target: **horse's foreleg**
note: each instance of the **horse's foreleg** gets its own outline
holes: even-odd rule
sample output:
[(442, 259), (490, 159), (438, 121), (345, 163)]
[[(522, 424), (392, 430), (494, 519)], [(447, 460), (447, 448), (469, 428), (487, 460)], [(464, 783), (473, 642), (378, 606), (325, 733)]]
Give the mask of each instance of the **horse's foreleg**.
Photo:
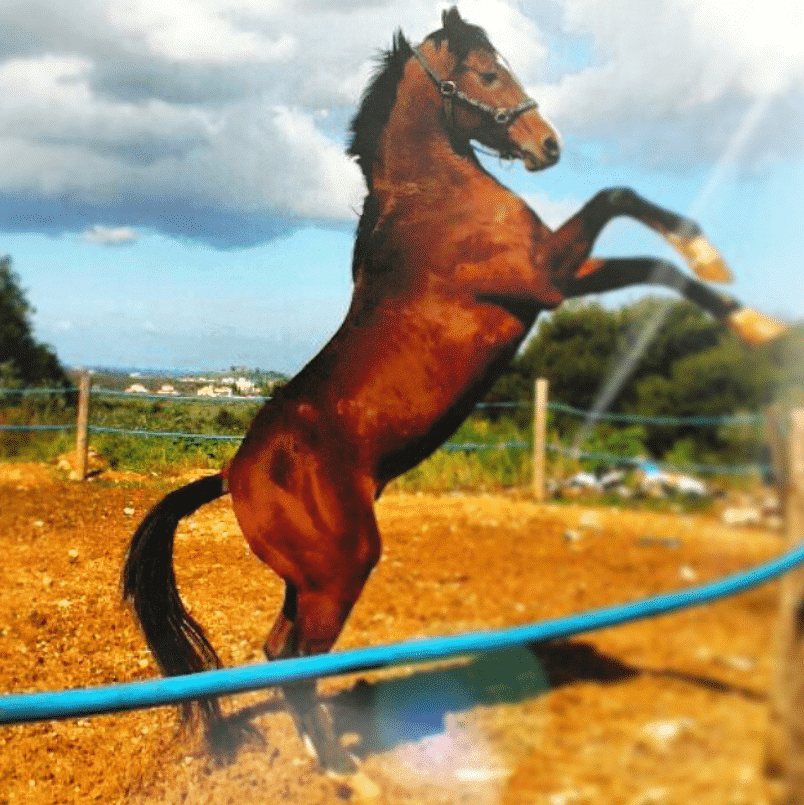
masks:
[(557, 254), (565, 253), (568, 259), (558, 270), (567, 272), (564, 276), (574, 273), (573, 264), (578, 265), (579, 251), (587, 250), (580, 258), (585, 259), (602, 228), (615, 217), (626, 216), (638, 221), (657, 232), (678, 251), (692, 271), (700, 278), (710, 282), (730, 282), (732, 278), (731, 272), (721, 256), (704, 235), (697, 222), (660, 207), (643, 198), (628, 188), (613, 188), (598, 192), (586, 205), (555, 232), (554, 238)]
[(583, 263), (566, 285), (565, 292), (568, 298), (620, 289), (640, 284), (658, 285), (673, 289), (721, 322), (729, 326), (742, 341), (751, 345), (761, 344), (778, 336), (787, 329), (783, 324), (742, 305), (732, 298), (683, 273), (669, 261), (645, 257), (629, 258), (589, 259)]

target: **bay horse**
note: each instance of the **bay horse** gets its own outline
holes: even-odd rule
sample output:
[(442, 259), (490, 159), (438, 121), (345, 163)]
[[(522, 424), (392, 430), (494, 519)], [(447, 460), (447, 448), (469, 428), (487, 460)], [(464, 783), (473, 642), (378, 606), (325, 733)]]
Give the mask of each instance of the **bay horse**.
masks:
[[(284, 602), (263, 646), (268, 660), (326, 652), (333, 646), (382, 551), (373, 504), (389, 482), (430, 455), (456, 430), (511, 360), (539, 315), (574, 297), (648, 282), (674, 289), (753, 344), (777, 335), (783, 326), (724, 296), (665, 261), (647, 257), (600, 259), (589, 256), (598, 233), (614, 216), (628, 216), (651, 228), (673, 245), (693, 271), (706, 280), (728, 280), (728, 268), (695, 222), (654, 205), (627, 188), (604, 189), (553, 232), (524, 201), (490, 175), (476, 159), (474, 141), (506, 159), (520, 159), (529, 172), (549, 168), (560, 158), (559, 137), (508, 69), (482, 29), (466, 22), (454, 7), (442, 14), (442, 26), (414, 48), (399, 31), (365, 92), (352, 124), (349, 151), (363, 171), (368, 190), (357, 228), (353, 260), (353, 297), (343, 323), (323, 349), (258, 412), (235, 456), (223, 470), (170, 493), (150, 511), (132, 538), (123, 573), (124, 596), (131, 602), (149, 646), (165, 675), (179, 675), (221, 665), (217, 654), (179, 597), (172, 565), (174, 533), (180, 519), (220, 496), (230, 493), (235, 515), (251, 550), (285, 582)], [(285, 686), (283, 692), (299, 733), (324, 769), (343, 776), (356, 770), (355, 761), (339, 743), (326, 704), (317, 699), (315, 681)], [(211, 747), (237, 746), (250, 729), (227, 722), (214, 698), (197, 702)]]

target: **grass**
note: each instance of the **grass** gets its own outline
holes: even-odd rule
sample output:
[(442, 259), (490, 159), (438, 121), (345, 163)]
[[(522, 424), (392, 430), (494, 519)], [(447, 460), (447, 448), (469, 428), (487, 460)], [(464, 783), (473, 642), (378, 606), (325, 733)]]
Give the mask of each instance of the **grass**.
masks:
[[(90, 427), (194, 435), (190, 436), (149, 436), (90, 432), (90, 444), (114, 469), (143, 473), (171, 473), (191, 469), (216, 469), (226, 464), (234, 454), (240, 441), (220, 441), (204, 438), (212, 435), (243, 436), (260, 404), (236, 400), (199, 401), (123, 398), (93, 394)], [(411, 492), (494, 491), (529, 488), (532, 481), (532, 455), (530, 426), (522, 426), (503, 416), (493, 422), (481, 412), (468, 417), (445, 447), (393, 482), (390, 489)], [(75, 448), (74, 430), (59, 433), (37, 432), (18, 433), (0, 432), (0, 460), (50, 462)], [(76, 411), (62, 400), (45, 398), (0, 408), (0, 423), (25, 425), (63, 423), (73, 427)], [(594, 446), (606, 452), (637, 455), (641, 450), (639, 435), (628, 431), (607, 436), (602, 430), (595, 437), (604, 441)], [(594, 464), (548, 452), (548, 477), (564, 478), (581, 469), (592, 469)], [(739, 477), (723, 482), (731, 488), (739, 485)], [(547, 442), (558, 442), (558, 435), (552, 431)], [(626, 450), (621, 443), (626, 436), (631, 440)]]
[[(137, 472), (157, 472), (168, 469), (215, 468), (222, 466), (235, 454), (239, 441), (217, 441), (202, 437), (216, 435), (239, 436), (244, 433), (257, 410), (257, 404), (219, 401), (214, 403), (105, 397), (93, 396), (89, 428), (109, 428), (167, 433), (195, 434), (196, 437), (128, 435), (90, 431), (90, 445), (116, 469)], [(530, 481), (530, 448), (503, 446), (512, 443), (527, 443), (530, 435), (507, 420), (493, 423), (479, 416), (471, 416), (449, 441), (464, 445), (501, 445), (482, 449), (440, 450), (393, 484), (407, 492), (423, 490), (443, 492), (461, 489), (494, 490), (527, 485)], [(50, 462), (75, 448), (74, 429), (61, 433), (0, 433), (0, 459)], [(37, 411), (19, 409), (0, 411), (0, 423), (24, 425), (62, 423), (74, 425), (74, 411), (70, 409), (56, 411), (45, 408)]]
[[(454, 445), (483, 445), (480, 449), (468, 447), (464, 449), (440, 449), (420, 464), (393, 482), (392, 488), (402, 491), (450, 492), (459, 490), (492, 491), (526, 486), (532, 482), (532, 451), (529, 434), (505, 419), (493, 424), (483, 417), (475, 415), (465, 421), (448, 442)], [(513, 444), (527, 446), (509, 446)]]

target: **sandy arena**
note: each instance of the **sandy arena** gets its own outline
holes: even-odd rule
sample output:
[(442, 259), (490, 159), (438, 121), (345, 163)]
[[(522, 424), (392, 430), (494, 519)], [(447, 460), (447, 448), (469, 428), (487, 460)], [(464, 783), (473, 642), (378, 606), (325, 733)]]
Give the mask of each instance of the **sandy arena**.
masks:
[[(766, 805), (762, 768), (777, 588), (770, 585), (721, 603), (552, 644), (474, 658), (329, 680), (323, 690), (335, 702), (338, 727), (382, 793), (377, 802), (397, 805), (420, 803), (487, 805)], [(699, 583), (759, 562), (781, 550), (779, 535), (759, 529), (727, 529), (711, 516), (651, 514), (532, 503), (520, 495), (387, 495), (377, 507), (385, 551), (339, 642), (339, 649), (521, 624)], [(107, 475), (88, 484), (65, 481), (43, 465), (0, 464), (0, 585), (0, 691), (16, 692), (77, 687), (148, 678), (158, 673), (128, 612), (119, 600), (119, 570), (127, 543), (139, 519), (170, 487), (165, 480)], [(264, 737), (264, 745), (248, 746), (232, 765), (218, 765), (201, 750), (195, 735), (181, 734), (172, 708), (0, 729), (0, 805), (90, 803), (138, 805), (288, 803), (316, 805), (359, 801), (355, 793), (317, 774), (275, 692), (267, 691), (226, 699), (227, 710), (251, 719)], [(248, 551), (225, 498), (182, 522), (176, 542), (176, 570), (183, 596), (228, 665), (255, 662), (281, 597), (281, 585)]]

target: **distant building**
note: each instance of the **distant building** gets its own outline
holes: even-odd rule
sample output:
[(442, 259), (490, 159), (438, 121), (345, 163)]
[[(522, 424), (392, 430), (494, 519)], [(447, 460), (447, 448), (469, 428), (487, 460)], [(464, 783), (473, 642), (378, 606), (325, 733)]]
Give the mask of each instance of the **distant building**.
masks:
[(251, 395), (256, 393), (256, 385), (254, 382), (243, 377), (239, 377), (234, 384), (239, 394), (244, 396)]
[(216, 387), (210, 384), (211, 385), (203, 386), (196, 391), (197, 396), (208, 397), (232, 397), (233, 394), (231, 386), (222, 386)]
[(156, 393), (162, 395), (178, 395), (178, 393), (173, 385), (169, 384), (163, 384), (160, 388)]
[(149, 393), (149, 390), (141, 384), (134, 384), (125, 389), (125, 393), (138, 394), (145, 394)]

